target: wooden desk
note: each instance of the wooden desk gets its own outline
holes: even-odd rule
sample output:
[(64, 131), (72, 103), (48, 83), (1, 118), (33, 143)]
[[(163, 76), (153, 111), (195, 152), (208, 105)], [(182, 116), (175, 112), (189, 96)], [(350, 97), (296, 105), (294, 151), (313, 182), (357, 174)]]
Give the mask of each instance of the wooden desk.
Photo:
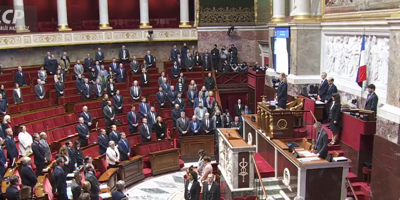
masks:
[(214, 140), (214, 135), (198, 135), (194, 136), (189, 136), (181, 137), (180, 144), (181, 154), (181, 158), (187, 162), (193, 162), (198, 161), (199, 157), (198, 152), (199, 149), (203, 149), (208, 153), (206, 154), (212, 158), (210, 159), (215, 159)]
[(152, 172), (153, 175), (156, 175), (168, 172), (176, 171), (180, 169), (179, 160), (179, 151), (178, 147), (173, 149), (169, 149), (160, 151), (153, 152), (149, 154), (149, 159), (151, 164)]
[(119, 164), (119, 179), (125, 181), (127, 187), (145, 178), (143, 172), (143, 156), (135, 156), (133, 157), (129, 159), (131, 160), (123, 161)]
[(257, 108), (257, 122), (259, 127), (267, 134), (272, 138), (293, 138), (294, 136), (293, 130), (294, 126), (294, 111), (282, 109), (271, 110), (268, 105), (270, 104), (259, 102)]
[(17, 167), (13, 167), (15, 168), (8, 168), (6, 172), (3, 177), (1, 185), (1, 191), (4, 195), (6, 192), (6, 190), (9, 185), (10, 185), (9, 178), (14, 175), (14, 174), (17, 169)]
[(111, 191), (117, 190), (116, 189), (116, 182), (118, 181), (117, 174), (118, 176), (117, 170), (118, 172), (118, 168), (111, 168), (107, 170), (100, 176), (100, 177), (98, 181), (100, 182), (98, 183), (102, 183), (106, 182), (108, 187), (109, 187)]
[(46, 175), (42, 175), (37, 178), (37, 184), (35, 186), (35, 193), (38, 199), (46, 199), (46, 192), (44, 190), (44, 185), (46, 177)]

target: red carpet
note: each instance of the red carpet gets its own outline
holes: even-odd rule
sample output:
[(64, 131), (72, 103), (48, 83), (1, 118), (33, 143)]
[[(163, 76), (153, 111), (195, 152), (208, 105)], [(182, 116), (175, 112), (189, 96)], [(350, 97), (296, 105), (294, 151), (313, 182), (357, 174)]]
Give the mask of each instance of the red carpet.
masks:
[[(258, 168), (260, 172), (261, 177), (264, 178), (270, 177), (274, 177), (275, 173), (274, 168), (270, 166), (267, 162), (259, 153), (255, 153), (255, 161)], [(255, 177), (257, 177), (258, 176), (256, 170), (255, 173)]]

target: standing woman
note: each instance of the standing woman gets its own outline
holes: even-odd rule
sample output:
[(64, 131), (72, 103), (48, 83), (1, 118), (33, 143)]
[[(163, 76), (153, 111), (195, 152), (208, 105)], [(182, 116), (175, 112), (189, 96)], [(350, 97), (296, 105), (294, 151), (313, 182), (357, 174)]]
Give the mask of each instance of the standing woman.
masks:
[(164, 140), (166, 137), (167, 130), (165, 124), (164, 124), (162, 119), (161, 116), (158, 116), (156, 120), (156, 122), (157, 123), (153, 124), (153, 129), (155, 130), (156, 134), (157, 140)]
[(205, 155), (206, 157), (206, 151), (204, 149), (200, 149), (198, 152), (199, 158), (198, 164), (197, 171), (199, 175), (202, 175), (203, 167), (204, 167), (203, 163), (203, 159)]
[(27, 154), (32, 152), (32, 146), (33, 140), (31, 135), (26, 131), (26, 127), (25, 126), (21, 126), (21, 131), (18, 135), (19, 145), (20, 155), (22, 156), (26, 156)]
[(77, 165), (78, 166), (84, 165), (83, 164), (83, 155), (80, 142), (77, 139), (74, 143), (74, 153)]
[(277, 103), (280, 108), (285, 109), (286, 109), (287, 95), (287, 88), (286, 75), (285, 73), (281, 73), (279, 79), (280, 79), (280, 83), (278, 87), (278, 90), (276, 98)]
[(109, 102), (109, 98), (108, 94), (104, 94), (101, 102), (101, 107), (104, 108), (107, 104), (108, 100)]
[(185, 89), (185, 84), (183, 83), (183, 79), (179, 78), (178, 79), (178, 83), (177, 81), (175, 88), (177, 92), (178, 90), (178, 93), (183, 93)]
[(11, 123), (11, 119), (10, 115), (5, 115), (3, 119), (3, 121), (2, 125), (3, 131), (4, 131), (9, 128), (9, 129), (13, 130), (14, 134), (15, 137), (15, 133), (13, 127)]
[(200, 191), (201, 187), (200, 184), (197, 179), (197, 173), (194, 171), (190, 171), (188, 174), (186, 183), (185, 184), (184, 199), (187, 200), (199, 200)]
[(332, 105), (330, 109), (330, 128), (333, 133), (333, 137), (331, 143), (329, 144), (334, 145), (339, 143), (340, 133), (342, 130), (342, 121), (341, 104), (340, 95), (337, 93), (336, 93), (332, 95)]
[(15, 83), (15, 86), (13, 90), (13, 95), (14, 103), (16, 104), (21, 103), (23, 102), (21, 89), (19, 87), (18, 83)]
[(108, 164), (109, 168), (118, 168), (118, 162), (120, 162), (120, 154), (118, 150), (115, 146), (115, 142), (114, 141), (110, 141), (109, 144), (109, 146), (106, 151), (106, 160)]
[(70, 159), (67, 146), (65, 145), (64, 145), (60, 148), (59, 153), (63, 158), (64, 160), (64, 165), (62, 169), (63, 169), (65, 176), (69, 173), (73, 171), (73, 169), (71, 169), (69, 164), (70, 160)]

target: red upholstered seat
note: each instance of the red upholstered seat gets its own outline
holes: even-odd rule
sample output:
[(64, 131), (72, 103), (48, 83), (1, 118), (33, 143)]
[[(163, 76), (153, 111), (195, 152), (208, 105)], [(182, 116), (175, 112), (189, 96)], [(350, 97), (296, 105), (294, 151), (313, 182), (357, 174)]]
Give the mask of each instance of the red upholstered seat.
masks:
[(17, 116), (19, 117), (15, 117), (11, 118), (12, 124), (17, 125), (21, 124), (25, 122), (24, 117), (25, 116)]
[(29, 122), (34, 120), (36, 118), (32, 115), (28, 114), (23, 116), (25, 117), (24, 118), (25, 122)]
[(99, 145), (93, 145), (93, 146), (86, 148), (85, 147), (82, 151), (82, 154), (86, 156), (91, 156), (93, 158), (97, 157), (99, 154)]
[(147, 178), (152, 176), (152, 172), (151, 168), (143, 168), (143, 173), (146, 179)]
[(256, 164), (259, 170), (262, 177), (265, 178), (269, 177), (273, 177), (275, 172), (274, 170), (265, 160), (259, 153), (255, 153), (255, 158)]
[(234, 197), (233, 200), (247, 200), (243, 197)]
[(97, 137), (98, 139), (98, 133), (96, 132), (91, 132), (89, 135), (89, 140), (88, 138), (89, 143), (91, 143), (98, 142)]
[(247, 200), (256, 200), (257, 198), (257, 196), (248, 196), (244, 199)]
[(139, 152), (138, 150), (139, 155), (145, 156), (146, 157), (148, 156), (150, 152), (149, 151), (149, 146), (147, 145), (142, 145), (144, 146), (139, 146)]
[(38, 113), (33, 113), (33, 114), (35, 118), (36, 119), (40, 119), (45, 117), (45, 113), (43, 112), (36, 112)]
[(64, 130), (64, 137), (66, 137), (70, 135), (74, 135), (76, 132), (76, 125), (71, 125), (63, 128)]
[(34, 132), (40, 132), (46, 129), (44, 128), (46, 127), (44, 127), (42, 122), (40, 121), (33, 123), (32, 126)]
[(64, 132), (62, 128), (58, 128), (60, 129), (56, 129), (52, 131), (49, 135), (51, 134), (52, 135), (53, 141), (62, 139), (63, 137), (64, 139)]
[(46, 130), (49, 129), (55, 128), (56, 127), (55, 122), (57, 120), (53, 119), (48, 120), (44, 121), (43, 122), (44, 127), (46, 127)]
[(149, 153), (156, 152), (156, 151), (160, 151), (159, 143), (155, 143), (157, 144), (153, 144), (147, 145), (149, 150)]
[(54, 113), (56, 114), (60, 114), (65, 113), (65, 111), (64, 107), (60, 107), (56, 109), (54, 109)]
[(171, 147), (170, 142), (168, 141), (163, 142), (159, 143), (160, 150), (164, 150), (172, 148)]
[(185, 167), (184, 166), (184, 161), (180, 159), (179, 160), (180, 169), (181, 168)]
[(48, 116), (53, 116), (57, 114), (61, 114), (61, 113), (57, 113), (57, 110), (59, 112), (59, 109), (51, 110), (53, 109), (44, 111), (45, 116), (50, 117)]
[(66, 124), (64, 120), (64, 117), (62, 116), (57, 117), (53, 118), (54, 125), (57, 127), (62, 126)]
[(67, 124), (76, 122), (76, 118), (74, 114), (67, 114), (69, 115), (65, 115), (64, 118), (65, 123)]

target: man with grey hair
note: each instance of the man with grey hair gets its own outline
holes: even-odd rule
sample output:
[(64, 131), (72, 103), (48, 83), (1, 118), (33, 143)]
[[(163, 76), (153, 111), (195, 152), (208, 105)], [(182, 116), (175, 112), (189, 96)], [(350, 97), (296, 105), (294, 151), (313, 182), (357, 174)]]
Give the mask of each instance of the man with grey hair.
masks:
[(4, 141), (7, 151), (7, 158), (9, 162), (9, 167), (12, 167), (15, 163), (16, 159), (17, 159), (19, 154), (13, 137), (13, 133), (12, 129), (8, 128), (4, 131), (6, 131), (6, 135), (5, 142)]
[(178, 130), (179, 136), (188, 135), (188, 132), (190, 127), (190, 123), (189, 119), (185, 116), (185, 112), (182, 111), (181, 113), (181, 117), (177, 119), (176, 125)]
[(21, 168), (20, 173), (22, 184), (24, 186), (29, 186), (33, 188), (36, 184), (37, 182), (37, 178), (32, 168), (31, 167), (31, 159), (28, 157), (23, 157), (22, 160), (22, 164)]
[(92, 124), (93, 119), (91, 115), (88, 111), (88, 107), (87, 106), (83, 106), (82, 111), (80, 114), (80, 118), (81, 116), (84, 120), (84, 122), (89, 128)]
[(32, 137), (33, 137), (32, 149), (34, 157), (34, 163), (36, 166), (36, 176), (38, 176), (42, 175), (42, 172), (45, 166), (45, 164), (47, 161), (45, 154), (44, 148), (42, 146), (39, 142), (40, 141), (40, 137), (38, 133), (34, 133)]
[(41, 139), (40, 139), (39, 143), (40, 143), (45, 153), (45, 155), (47, 162), (45, 163), (48, 163), (51, 159), (51, 154), (49, 145), (47, 141), (46, 142), (47, 136), (48, 135), (44, 132), (42, 132), (39, 134)]
[(203, 107), (203, 103), (201, 102), (199, 102), (199, 105), (196, 109), (195, 107), (194, 113), (199, 120), (202, 121), (205, 116), (205, 115), (208, 111), (207, 108)]
[(326, 78), (327, 78), (327, 74), (326, 72), (322, 72), (321, 75), (321, 80), (322, 78), (320, 85), (320, 87), (318, 93), (318, 97), (317, 97), (319, 101), (325, 102), (326, 98), (326, 97), (328, 90), (329, 87), (328, 82)]
[(316, 122), (314, 125), (315, 130), (318, 132), (313, 151), (315, 153), (321, 158), (325, 159), (327, 157), (328, 151), (328, 136), (327, 132), (323, 129), (322, 125), (320, 122)]
[(112, 200), (121, 200), (126, 197), (124, 194), (125, 185), (125, 181), (121, 180), (119, 180), (118, 182), (117, 180), (116, 187), (116, 191), (113, 191), (112, 194)]
[(84, 123), (84, 119), (83, 117), (79, 117), (78, 121), (79, 123), (76, 128), (76, 129), (78, 133), (78, 139), (81, 145), (81, 147), (84, 147), (88, 145), (88, 140), (90, 131), (88, 126), (85, 124)]

